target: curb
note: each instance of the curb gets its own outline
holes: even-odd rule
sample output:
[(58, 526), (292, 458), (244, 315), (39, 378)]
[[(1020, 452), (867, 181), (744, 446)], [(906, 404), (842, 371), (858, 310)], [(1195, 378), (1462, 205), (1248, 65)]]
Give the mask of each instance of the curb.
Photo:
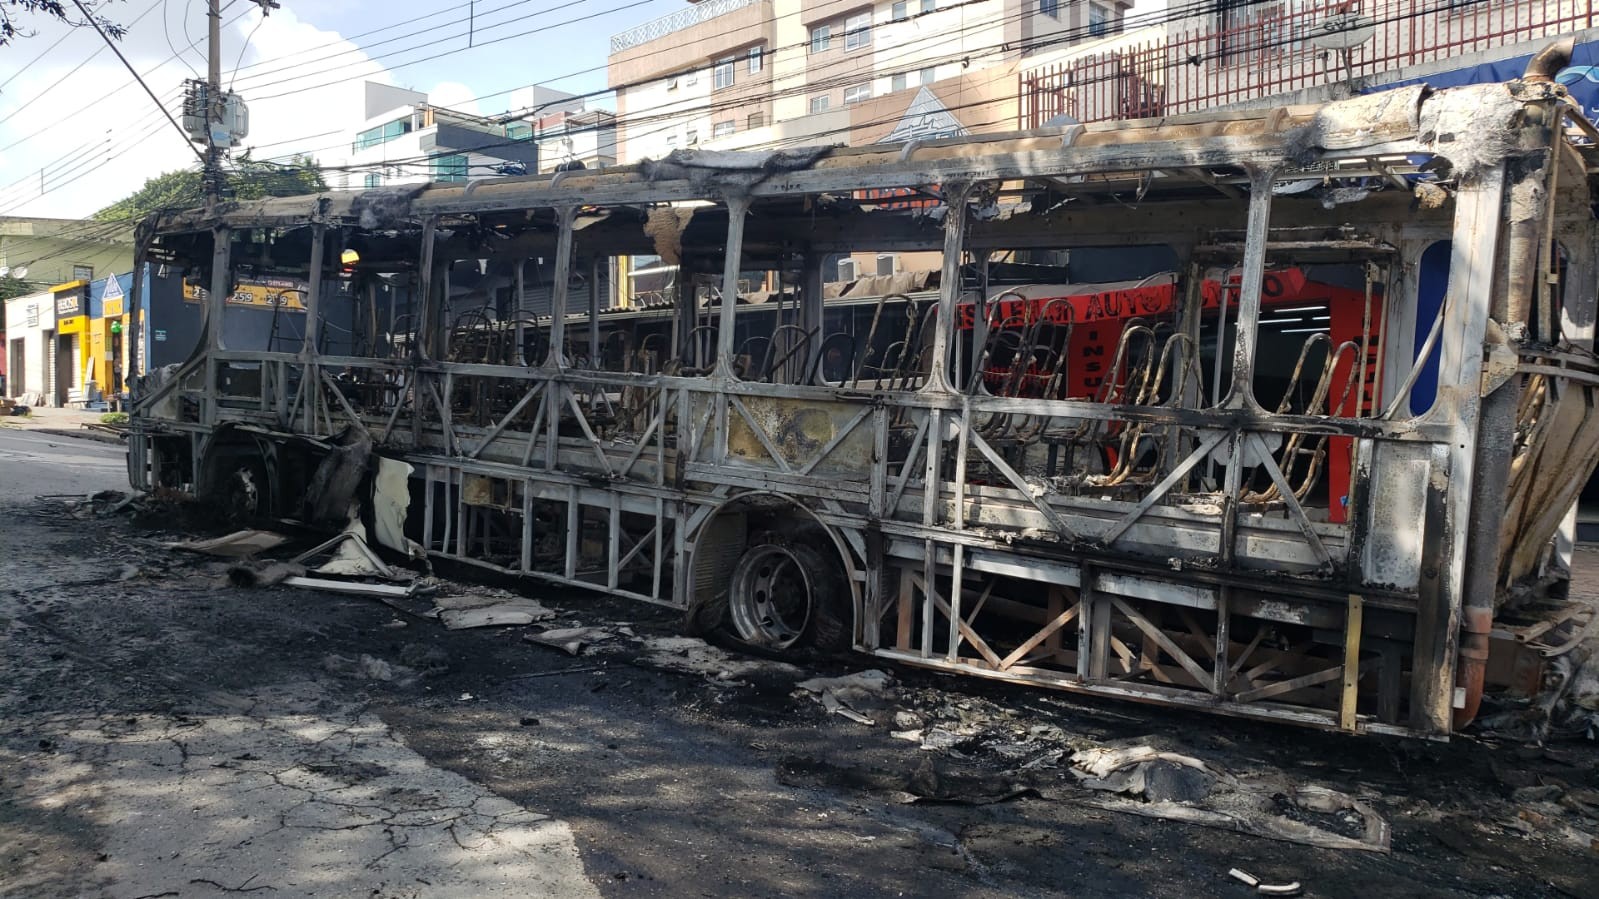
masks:
[(5, 426), (10, 430), (27, 433), (33, 433), (66, 438), (84, 439), (117, 445), (124, 445), (126, 441), (121, 437), (87, 428), (75, 431), (64, 429), (36, 427), (27, 427)]

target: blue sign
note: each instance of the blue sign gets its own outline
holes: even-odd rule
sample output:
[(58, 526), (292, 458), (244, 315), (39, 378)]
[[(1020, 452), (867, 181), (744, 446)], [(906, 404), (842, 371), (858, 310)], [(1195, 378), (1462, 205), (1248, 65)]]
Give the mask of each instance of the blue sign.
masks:
[[(1377, 91), (1422, 84), (1441, 89), (1473, 84), (1504, 82), (1522, 78), (1532, 58), (1532, 53), (1485, 63), (1470, 67), (1382, 85), (1371, 89)], [(1575, 46), (1570, 63), (1556, 75), (1556, 80), (1565, 87), (1590, 121), (1599, 121), (1599, 43), (1580, 43)]]

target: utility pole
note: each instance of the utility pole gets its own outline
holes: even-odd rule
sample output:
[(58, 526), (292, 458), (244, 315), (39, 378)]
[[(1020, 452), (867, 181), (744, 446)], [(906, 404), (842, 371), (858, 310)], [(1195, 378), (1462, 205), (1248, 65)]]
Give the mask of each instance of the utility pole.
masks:
[(215, 129), (224, 119), (224, 101), (221, 88), (220, 0), (208, 0), (208, 86), (206, 110), (206, 152), (202, 180), (207, 209), (213, 209), (221, 200), (220, 149), (216, 146)]
[[(204, 140), (206, 151), (203, 157), (202, 185), (207, 209), (214, 209), (222, 199), (223, 175), (221, 165), (223, 147), (232, 145), (235, 136), (225, 137), (223, 146), (219, 146), (217, 128), (222, 127), (232, 128), (236, 124), (229, 119), (228, 98), (223, 91), (221, 81), (221, 0), (207, 0), (208, 36), (208, 68), (203, 109)], [(254, 0), (265, 16), (281, 6), (276, 0)]]

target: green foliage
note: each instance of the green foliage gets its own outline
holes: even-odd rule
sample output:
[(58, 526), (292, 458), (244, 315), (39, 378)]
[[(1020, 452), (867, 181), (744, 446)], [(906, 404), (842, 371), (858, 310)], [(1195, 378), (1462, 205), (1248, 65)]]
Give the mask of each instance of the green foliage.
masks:
[(103, 208), (93, 214), (92, 219), (103, 221), (140, 219), (160, 209), (183, 209), (201, 205), (203, 197), (200, 172), (192, 170), (178, 170), (159, 175), (147, 180), (141, 188), (125, 198)]
[(0, 301), (22, 296), (34, 292), (34, 288), (24, 281), (8, 273), (5, 277), (0, 277)]
[[(248, 151), (233, 160), (233, 171), (227, 172), (225, 193), (230, 199), (249, 200), (275, 196), (291, 196), (320, 192), (328, 187), (314, 159), (298, 155), (289, 163), (258, 162), (252, 159)], [(148, 179), (138, 191), (94, 213), (93, 219), (104, 221), (139, 219), (159, 210), (193, 208), (203, 204), (204, 194), (201, 173), (193, 168), (170, 172)]]
[[(74, 27), (86, 27), (89, 22), (72, 14), (69, 3), (61, 0), (0, 0), (0, 47), (13, 43), (16, 39), (31, 37), (34, 33), (26, 24), (25, 16), (41, 16), (58, 20)], [(101, 16), (94, 16), (94, 20), (110, 38), (119, 39), (125, 35), (127, 29)], [(98, 4), (90, 3), (91, 9)]]
[(107, 412), (100, 416), (99, 421), (104, 424), (111, 425), (120, 425), (128, 423), (130, 417), (128, 413), (124, 412)]

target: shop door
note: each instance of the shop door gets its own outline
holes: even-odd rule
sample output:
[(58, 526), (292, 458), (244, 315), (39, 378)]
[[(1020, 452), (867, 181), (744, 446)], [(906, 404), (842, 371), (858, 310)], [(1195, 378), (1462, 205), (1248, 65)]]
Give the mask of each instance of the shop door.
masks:
[(56, 333), (52, 330), (42, 332), (44, 351), (44, 368), (43, 404), (47, 406), (59, 405), (57, 398), (57, 348)]
[(9, 341), (9, 355), (7, 392), (9, 396), (18, 397), (27, 392), (25, 339), (19, 338)]

